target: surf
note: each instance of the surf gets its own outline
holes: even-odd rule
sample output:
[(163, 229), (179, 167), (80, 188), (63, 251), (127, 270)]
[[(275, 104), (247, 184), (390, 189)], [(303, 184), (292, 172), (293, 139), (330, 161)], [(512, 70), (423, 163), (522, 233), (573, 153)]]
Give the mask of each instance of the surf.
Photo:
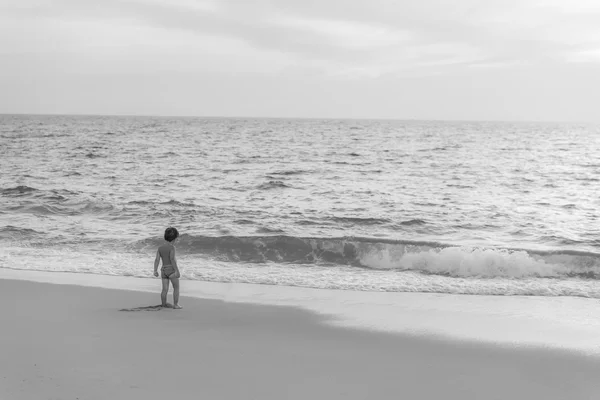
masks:
[[(270, 262), (328, 266), (334, 265), (376, 270), (410, 271), (428, 275), (436, 275), (460, 278), (508, 278), (512, 279), (576, 277), (595, 280), (600, 279), (600, 254), (596, 253), (570, 250), (548, 251), (506, 248), (454, 246), (450, 244), (425, 241), (391, 240), (362, 237), (301, 237), (281, 235), (247, 236), (209, 236), (184, 234), (179, 238), (178, 249), (184, 255), (201, 255), (219, 261), (242, 263), (265, 263)], [(140, 249), (156, 247), (161, 239), (148, 238), (132, 245)]]

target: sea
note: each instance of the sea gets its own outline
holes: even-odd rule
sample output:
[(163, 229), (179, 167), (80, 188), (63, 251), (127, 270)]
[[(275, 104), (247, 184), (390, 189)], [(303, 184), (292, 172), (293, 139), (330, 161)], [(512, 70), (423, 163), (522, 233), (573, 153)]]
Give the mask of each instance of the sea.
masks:
[(476, 295), (570, 296), (600, 298), (600, 125), (578, 123), (417, 121), (105, 116), (0, 115), (0, 268), (9, 269), (141, 277), (152, 277), (155, 254), (167, 227), (176, 227), (181, 235), (175, 247), (183, 280), (235, 282), (357, 291), (446, 293)]

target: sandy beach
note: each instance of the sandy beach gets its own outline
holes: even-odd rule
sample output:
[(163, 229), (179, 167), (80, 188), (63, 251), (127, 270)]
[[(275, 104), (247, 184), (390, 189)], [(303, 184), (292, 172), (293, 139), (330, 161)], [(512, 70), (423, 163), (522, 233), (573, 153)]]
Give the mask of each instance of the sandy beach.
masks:
[(297, 307), (236, 303), (219, 300), (182, 297), (183, 311), (151, 307), (157, 304), (157, 294), (132, 291), (1, 279), (0, 296), (7, 306), (2, 314), (0, 378), (0, 398), (4, 400), (59, 399), (162, 399), (170, 395), (180, 399), (357, 399), (384, 398), (427, 399), (595, 399), (600, 396), (600, 382), (597, 378), (600, 358), (549, 348), (516, 348), (463, 340), (437, 339), (433, 337), (379, 332), (330, 325), (327, 317)]

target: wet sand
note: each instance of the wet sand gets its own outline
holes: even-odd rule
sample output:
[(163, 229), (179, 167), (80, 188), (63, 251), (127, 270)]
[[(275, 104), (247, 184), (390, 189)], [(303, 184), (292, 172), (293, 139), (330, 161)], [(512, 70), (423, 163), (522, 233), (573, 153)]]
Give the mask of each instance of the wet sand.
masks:
[(180, 399), (379, 399), (395, 398), (418, 399), (600, 399), (600, 359), (557, 349), (519, 348), (430, 337), (368, 331), (327, 324), (329, 317), (294, 307), (231, 303), (219, 300), (182, 297), (183, 311), (157, 308), (157, 294), (132, 291), (30, 282), (0, 279), (0, 296), (5, 306), (2, 316), (0, 372), (0, 398), (8, 400), (53, 399), (163, 399), (169, 396)]

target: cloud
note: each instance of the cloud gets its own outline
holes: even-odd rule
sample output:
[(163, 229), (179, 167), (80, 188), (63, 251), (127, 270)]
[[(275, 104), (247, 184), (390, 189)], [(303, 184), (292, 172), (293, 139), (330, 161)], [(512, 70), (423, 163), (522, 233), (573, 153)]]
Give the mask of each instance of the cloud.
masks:
[[(598, 62), (596, 54), (600, 46), (600, 8), (595, 1), (581, 0), (567, 3), (557, 0), (464, 0), (459, 2), (440, 0), (423, 0), (416, 2), (389, 0), (252, 0), (104, 0), (100, 2), (88, 0), (67, 0), (18, 2), (13, 0), (2, 10), (23, 19), (42, 19), (55, 21), (54, 26), (45, 26), (50, 30), (61, 30), (57, 25), (80, 24), (72, 42), (77, 42), (77, 35), (86, 36), (86, 30), (81, 25), (87, 22), (97, 41), (106, 40), (105, 50), (129, 43), (132, 52), (154, 49), (168, 55), (178, 48), (197, 55), (194, 62), (199, 62), (203, 51), (206, 57), (222, 57), (235, 63), (235, 53), (240, 64), (254, 54), (253, 63), (260, 59), (279, 68), (299, 68), (318, 69), (329, 76), (352, 77), (376, 77), (388, 74), (402, 75), (411, 70), (418, 69), (438, 73), (449, 66), (497, 68), (567, 62)], [(69, 41), (63, 33), (57, 46), (69, 49)], [(140, 31), (146, 35), (147, 43), (140, 43)]]

